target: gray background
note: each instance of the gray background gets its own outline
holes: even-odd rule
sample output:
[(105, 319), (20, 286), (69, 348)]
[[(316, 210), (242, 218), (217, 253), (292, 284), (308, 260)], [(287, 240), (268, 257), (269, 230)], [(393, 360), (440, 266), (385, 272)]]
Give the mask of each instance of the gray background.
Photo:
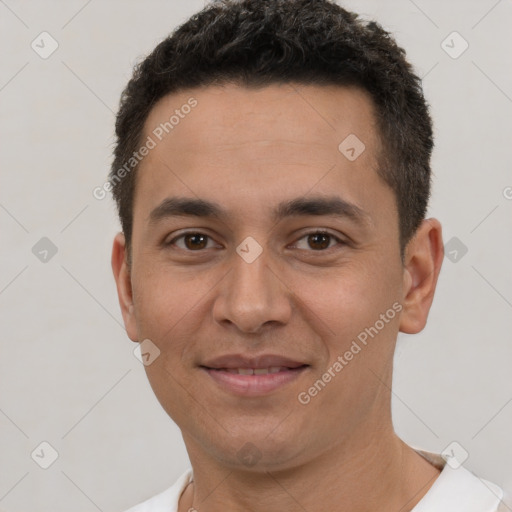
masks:
[[(181, 22), (204, 5), (204, 1), (1, 1), (0, 8), (2, 63), (0, 72), (1, 132), (0, 224), (2, 235), (0, 282), (1, 346), (0, 369), (0, 509), (11, 511), (120, 511), (168, 487), (189, 465), (179, 431), (159, 406), (123, 327), (110, 266), (111, 243), (119, 228), (112, 199), (95, 200), (91, 191), (104, 183), (111, 161), (114, 116), (120, 95), (135, 62)], [(439, 453), (455, 440), (470, 454), (464, 465), (480, 476), (510, 489), (512, 485), (512, 399), (510, 317), (512, 304), (511, 177), (512, 93), (511, 52), (512, 1), (352, 0), (343, 5), (378, 21), (393, 32), (423, 79), (435, 122), (436, 146), (433, 161), (435, 180), (430, 215), (442, 220), (445, 238), (453, 260), (445, 259), (428, 326), (419, 336), (400, 336), (396, 357), (393, 403), (394, 422), (399, 435), (411, 445)], [(44, 440), (58, 452), (58, 459), (45, 471), (30, 456)], [(48, 51), (51, 42), (38, 34), (47, 30), (60, 46), (45, 60), (30, 47), (33, 40)], [(58, 252), (45, 255), (44, 246), (35, 246), (44, 236), (51, 240)], [(50, 450), (36, 451), (38, 463), (49, 462)], [(456, 30), (470, 46), (456, 59), (464, 41), (449, 34)]]

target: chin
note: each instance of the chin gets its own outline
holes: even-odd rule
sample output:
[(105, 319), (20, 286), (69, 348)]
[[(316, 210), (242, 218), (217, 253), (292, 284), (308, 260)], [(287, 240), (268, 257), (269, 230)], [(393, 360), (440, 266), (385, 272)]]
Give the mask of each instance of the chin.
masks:
[(236, 435), (223, 437), (222, 441), (209, 439), (209, 451), (211, 455), (225, 466), (237, 471), (244, 470), (255, 473), (271, 471), (285, 470), (301, 464), (304, 453), (304, 443), (291, 433), (283, 439), (272, 439), (271, 429), (248, 429)]

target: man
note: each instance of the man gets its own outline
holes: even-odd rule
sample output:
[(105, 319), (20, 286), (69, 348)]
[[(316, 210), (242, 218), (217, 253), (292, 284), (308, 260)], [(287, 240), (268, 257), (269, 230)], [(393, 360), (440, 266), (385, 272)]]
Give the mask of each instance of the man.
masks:
[(430, 157), (433, 145), (431, 122), (420, 82), (393, 39), (376, 23), (365, 23), (329, 0), (235, 0), (212, 3), (173, 33), (138, 66), (123, 95), (116, 125), (118, 140), (110, 178), (123, 229), (114, 240), (112, 264), (125, 325), (130, 339), (141, 343), (148, 379), (162, 406), (181, 429), (192, 467), (170, 488), (130, 511), (341, 511), (496, 512), (503, 494), (500, 488), (434, 455), (406, 445), (394, 432), (390, 407), (393, 355), (398, 332), (417, 333), (425, 327), (443, 258), (441, 226), (437, 219), (424, 219), (430, 193)]

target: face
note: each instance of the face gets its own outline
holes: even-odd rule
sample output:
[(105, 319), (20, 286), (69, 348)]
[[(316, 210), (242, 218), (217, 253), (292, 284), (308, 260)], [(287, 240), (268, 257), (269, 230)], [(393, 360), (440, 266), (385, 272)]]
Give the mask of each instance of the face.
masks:
[[(189, 453), (202, 453), (227, 466), (239, 467), (251, 459), (272, 470), (302, 463), (389, 422), (389, 388), (394, 348), (398, 331), (414, 332), (422, 328), (431, 299), (427, 292), (411, 297), (417, 284), (422, 253), (428, 261), (428, 250), (408, 252), (407, 265), (401, 264), (397, 209), (393, 192), (377, 174), (377, 158), (381, 147), (370, 96), (355, 88), (285, 85), (253, 89), (236, 86), (206, 87), (169, 95), (156, 104), (146, 122), (144, 140), (151, 137), (156, 144), (139, 164), (134, 205), (131, 267), (126, 266), (123, 236), (119, 234), (114, 243), (113, 266), (127, 332), (133, 341), (150, 340), (150, 353), (159, 355), (145, 367), (152, 387), (164, 409), (181, 428)], [(180, 114), (167, 134), (161, 127), (178, 108)]]

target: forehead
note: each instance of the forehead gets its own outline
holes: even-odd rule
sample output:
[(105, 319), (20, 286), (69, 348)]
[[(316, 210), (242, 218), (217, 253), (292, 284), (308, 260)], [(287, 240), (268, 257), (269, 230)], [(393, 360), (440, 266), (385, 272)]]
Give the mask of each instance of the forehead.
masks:
[(168, 194), (204, 198), (246, 201), (244, 207), (257, 209), (286, 196), (292, 199), (315, 188), (318, 193), (329, 193), (337, 186), (346, 198), (355, 204), (366, 202), (375, 192), (375, 184), (380, 185), (376, 172), (377, 160), (381, 146), (371, 98), (364, 90), (352, 87), (282, 84), (251, 88), (230, 84), (223, 86), (209, 86), (170, 94), (160, 100), (151, 111), (145, 124), (143, 140), (152, 139), (154, 147), (140, 164), (137, 179), (136, 199), (147, 217), (148, 209), (164, 200)]
[[(273, 138), (289, 142), (326, 145), (339, 142), (350, 133), (358, 134), (370, 146), (376, 147), (377, 139), (373, 101), (367, 92), (357, 87), (317, 86), (286, 83), (257, 88), (234, 85), (210, 86), (182, 91), (164, 96), (151, 110), (144, 127), (145, 136), (153, 134), (157, 139), (171, 135), (188, 151), (192, 145), (196, 151), (216, 149), (220, 147), (227, 149), (232, 145)], [(158, 128), (171, 120), (169, 134)], [(191, 108), (187, 106), (192, 103), (196, 105)]]

